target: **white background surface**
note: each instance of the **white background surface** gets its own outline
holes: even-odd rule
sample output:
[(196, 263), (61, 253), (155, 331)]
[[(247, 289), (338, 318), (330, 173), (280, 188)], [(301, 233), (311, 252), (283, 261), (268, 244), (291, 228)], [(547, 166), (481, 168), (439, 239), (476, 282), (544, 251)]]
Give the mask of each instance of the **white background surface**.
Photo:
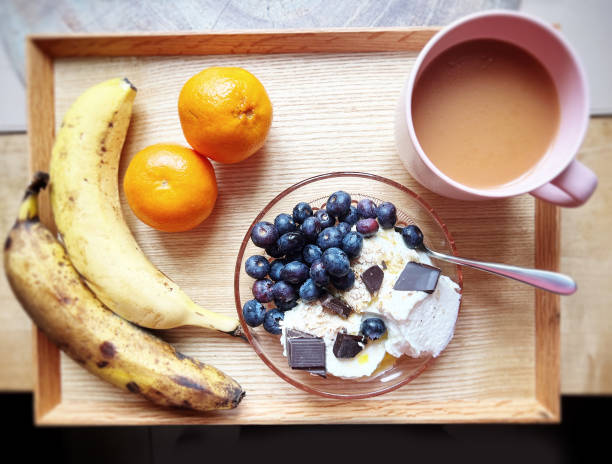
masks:
[(25, 112), (26, 106), (24, 85), (19, 80), (9, 60), (4, 47), (0, 46), (0, 132), (21, 132), (26, 130), (26, 119)]
[(612, 53), (609, 40), (612, 36), (612, 0), (523, 0), (520, 10), (526, 13), (535, 15), (549, 22), (561, 24), (562, 35), (567, 37), (583, 62), (588, 77), (591, 97), (591, 115), (600, 115), (612, 113)]

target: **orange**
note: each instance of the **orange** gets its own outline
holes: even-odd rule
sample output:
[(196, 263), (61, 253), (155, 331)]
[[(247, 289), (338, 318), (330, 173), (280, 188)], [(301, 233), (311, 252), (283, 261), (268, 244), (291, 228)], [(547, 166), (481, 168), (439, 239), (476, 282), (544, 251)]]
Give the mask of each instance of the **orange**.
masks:
[(262, 147), (268, 134), (272, 120), (272, 105), (264, 87), (254, 75), (244, 69), (235, 67), (210, 67), (193, 76), (184, 85), (178, 98), (178, 113), (185, 138), (194, 150), (220, 163), (236, 163), (246, 159)]
[(129, 206), (138, 218), (153, 228), (167, 232), (185, 231), (194, 228), (210, 215), (214, 207), (218, 192), (215, 174), (211, 162), (190, 149), (182, 146), (169, 144), (156, 144), (143, 149), (134, 156), (127, 169), (123, 184)]

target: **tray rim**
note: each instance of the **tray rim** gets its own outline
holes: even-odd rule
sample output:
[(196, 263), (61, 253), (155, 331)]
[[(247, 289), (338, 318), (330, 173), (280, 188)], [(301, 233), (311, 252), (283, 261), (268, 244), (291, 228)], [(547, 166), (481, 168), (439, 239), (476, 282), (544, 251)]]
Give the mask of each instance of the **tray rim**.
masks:
[[(53, 58), (87, 56), (138, 56), (224, 54), (293, 53), (318, 52), (372, 52), (420, 50), (426, 41), (442, 28), (437, 26), (420, 27), (337, 28), (311, 29), (285, 29), (271, 30), (267, 29), (224, 31), (174, 31), (152, 32), (147, 31), (96, 33), (48, 34), (32, 34), (26, 36), (26, 44), (33, 44), (45, 54)], [(195, 43), (191, 48), (175, 48), (177, 44), (182, 45), (186, 37)], [(163, 39), (163, 46), (156, 44)], [(236, 45), (236, 39), (244, 40)]]
[[(28, 122), (28, 143), (30, 154), (30, 171), (46, 170), (55, 132), (54, 90), (54, 59), (70, 57), (205, 55), (216, 54), (366, 53), (371, 52), (418, 51), (441, 28), (437, 27), (310, 29), (205, 32), (141, 32), (94, 34), (45, 34), (31, 35), (26, 38), (26, 63)], [(559, 422), (561, 418), (560, 401), (560, 296), (535, 289), (535, 398), (437, 402), (422, 402), (421, 416), (413, 411), (405, 417), (369, 417), (368, 423), (380, 422), (389, 423), (536, 422)], [(153, 424), (145, 418), (106, 414), (92, 418), (79, 414), (80, 403), (68, 404), (62, 402), (59, 349), (33, 324), (34, 419), (35, 425), (136, 425), (245, 423), (224, 415), (197, 416), (175, 411), (161, 411)], [(560, 208), (535, 199), (535, 267), (557, 271), (560, 263)], [(48, 201), (48, 193), (41, 197), (41, 220), (55, 230)], [(340, 420), (332, 418), (325, 423), (365, 423), (364, 419)], [(290, 422), (281, 419), (247, 423), (303, 423), (297, 420)], [(187, 40), (192, 41), (191, 48), (177, 47)], [(130, 410), (123, 403), (119, 409)], [(110, 408), (114, 403), (101, 403)], [(511, 415), (498, 415), (507, 412)]]

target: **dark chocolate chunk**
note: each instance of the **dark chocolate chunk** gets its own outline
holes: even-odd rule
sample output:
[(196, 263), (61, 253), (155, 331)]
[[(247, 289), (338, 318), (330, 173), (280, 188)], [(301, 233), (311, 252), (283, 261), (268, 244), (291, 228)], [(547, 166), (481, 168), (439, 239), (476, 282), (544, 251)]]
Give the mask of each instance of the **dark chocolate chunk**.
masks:
[(290, 339), (299, 338), (318, 338), (313, 335), (296, 329), (288, 328), (287, 327), (285, 335), (285, 345), (288, 359), (290, 355), (291, 346), (289, 342)]
[(297, 330), (298, 329), (287, 328), (286, 331), (286, 337), (289, 338), (316, 338), (314, 335), (304, 332)]
[(325, 370), (325, 344), (322, 338), (316, 337), (295, 337), (286, 339), (286, 344), (289, 366), (294, 369), (313, 370), (318, 371)]
[(339, 315), (340, 317), (347, 318), (353, 311), (352, 307), (341, 298), (337, 297), (333, 297), (332, 295), (328, 294), (321, 302), (323, 309), (335, 314)]
[(369, 268), (362, 273), (361, 277), (368, 291), (372, 294), (380, 289), (384, 276), (384, 272), (379, 266), (375, 265)]
[(360, 335), (351, 335), (341, 332), (339, 332), (334, 343), (333, 352), (336, 358), (353, 358), (363, 349), (366, 342), (365, 336)]
[(440, 269), (429, 265), (412, 262), (406, 264), (404, 269), (394, 285), (394, 290), (403, 291), (423, 291), (431, 294), (435, 290), (441, 271)]
[[(325, 368), (325, 345), (323, 342), (323, 356), (318, 358), (317, 363), (321, 364), (311, 368), (305, 367), (299, 367), (295, 365), (296, 353), (295, 349), (295, 340), (308, 340), (315, 341), (315, 343), (321, 343), (323, 339), (302, 331), (294, 329), (287, 329), (285, 336), (285, 346), (287, 350), (287, 357), (289, 360), (289, 365), (294, 369), (303, 369), (313, 374), (323, 377), (327, 377), (327, 371)], [(300, 347), (297, 350), (298, 356), (300, 352)], [(316, 342), (317, 339), (321, 342)]]
[(385, 261), (384, 260), (380, 263), (382, 264), (382, 269), (385, 270), (387, 269), (387, 266)]

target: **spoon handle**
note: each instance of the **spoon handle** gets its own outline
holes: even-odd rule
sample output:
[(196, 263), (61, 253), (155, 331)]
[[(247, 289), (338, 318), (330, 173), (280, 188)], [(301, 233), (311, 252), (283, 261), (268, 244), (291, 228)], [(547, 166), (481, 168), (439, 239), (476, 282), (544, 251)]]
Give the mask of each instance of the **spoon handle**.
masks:
[(443, 254), (426, 248), (425, 250), (431, 257), (445, 261), (473, 268), (506, 277), (525, 283), (544, 290), (563, 295), (571, 295), (576, 291), (577, 286), (574, 280), (568, 276), (563, 274), (543, 270), (526, 268), (496, 263), (490, 263), (467, 259)]

